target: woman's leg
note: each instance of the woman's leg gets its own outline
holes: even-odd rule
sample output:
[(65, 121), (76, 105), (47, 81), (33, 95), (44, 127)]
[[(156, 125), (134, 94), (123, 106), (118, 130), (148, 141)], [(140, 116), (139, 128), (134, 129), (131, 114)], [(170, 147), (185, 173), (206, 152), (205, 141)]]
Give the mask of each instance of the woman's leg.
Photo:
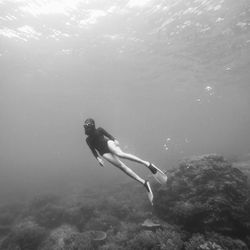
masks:
[(110, 149), (111, 153), (119, 157), (120, 158), (122, 158), (130, 160), (135, 162), (140, 163), (146, 166), (147, 167), (151, 164), (147, 161), (145, 161), (136, 156), (133, 155), (128, 153), (123, 152), (120, 147), (115, 144), (114, 141), (110, 140), (106, 143), (108, 143), (109, 151)]
[(146, 188), (148, 197), (150, 202), (151, 202), (151, 205), (153, 205), (153, 194), (151, 189), (150, 184), (148, 180), (147, 181), (138, 176), (137, 174), (128, 167), (121, 161), (119, 159), (117, 156), (110, 153), (105, 153), (103, 156), (103, 158), (110, 162), (113, 165), (119, 168), (120, 169), (129, 176), (140, 183)]
[(105, 153), (103, 156), (103, 158), (110, 162), (112, 164), (117, 167), (124, 172), (129, 176), (139, 182), (144, 185), (146, 181), (139, 176), (132, 170), (128, 167), (114, 155), (110, 153)]

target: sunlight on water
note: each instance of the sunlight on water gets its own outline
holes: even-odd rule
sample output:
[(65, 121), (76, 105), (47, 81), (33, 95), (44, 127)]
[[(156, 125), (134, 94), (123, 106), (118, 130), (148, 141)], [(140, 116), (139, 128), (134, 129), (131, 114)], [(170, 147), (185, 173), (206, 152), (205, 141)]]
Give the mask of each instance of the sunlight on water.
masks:
[(24, 4), (20, 9), (23, 13), (28, 13), (36, 17), (40, 15), (60, 14), (68, 15), (71, 11), (76, 9), (78, 4), (82, 2), (87, 2), (89, 1), (76, 0), (68, 1), (64, 0), (60, 1), (58, 0), (48, 1), (42, 0), (44, 1), (38, 1), (20, 0), (19, 2), (23, 3)]

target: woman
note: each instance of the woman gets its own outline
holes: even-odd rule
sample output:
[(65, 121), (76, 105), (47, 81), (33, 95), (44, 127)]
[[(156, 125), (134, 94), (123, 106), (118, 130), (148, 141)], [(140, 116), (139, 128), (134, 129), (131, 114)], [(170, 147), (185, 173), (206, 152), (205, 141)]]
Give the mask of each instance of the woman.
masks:
[(87, 136), (86, 141), (96, 159), (103, 168), (104, 162), (100, 156), (101, 156), (113, 165), (125, 172), (126, 174), (140, 183), (146, 188), (148, 195), (149, 200), (153, 206), (153, 194), (148, 180), (144, 180), (122, 162), (119, 158), (127, 159), (139, 163), (143, 164), (145, 166), (154, 174), (159, 170), (154, 165), (147, 161), (141, 159), (134, 155), (123, 152), (121, 148), (119, 147), (119, 143), (116, 138), (111, 135), (102, 128), (101, 127), (97, 128), (95, 126), (95, 121), (90, 118), (85, 121), (84, 125), (85, 133)]

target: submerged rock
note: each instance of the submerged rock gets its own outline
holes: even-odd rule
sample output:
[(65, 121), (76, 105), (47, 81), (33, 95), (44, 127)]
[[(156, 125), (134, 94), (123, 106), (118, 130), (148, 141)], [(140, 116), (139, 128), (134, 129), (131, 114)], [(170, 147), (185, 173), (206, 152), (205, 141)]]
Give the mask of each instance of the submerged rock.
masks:
[(155, 193), (155, 211), (159, 217), (165, 220), (182, 226), (187, 230), (193, 232), (216, 231), (228, 235), (244, 237), (250, 234), (250, 209), (249, 188), (247, 182), (247, 177), (239, 169), (235, 168), (221, 156), (215, 155), (206, 155), (187, 160), (181, 163), (179, 168), (171, 170), (168, 174), (170, 178), (168, 182), (165, 186), (161, 186)]

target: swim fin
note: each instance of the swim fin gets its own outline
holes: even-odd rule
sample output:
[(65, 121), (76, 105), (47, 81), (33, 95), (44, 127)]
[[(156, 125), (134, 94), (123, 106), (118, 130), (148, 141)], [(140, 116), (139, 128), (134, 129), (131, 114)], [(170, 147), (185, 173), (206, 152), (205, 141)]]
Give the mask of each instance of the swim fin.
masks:
[(150, 163), (149, 167), (148, 167), (152, 173), (154, 178), (161, 184), (165, 184), (167, 181), (167, 175), (165, 175), (165, 173), (154, 165), (155, 164)]
[(167, 177), (163, 172), (157, 171), (154, 175), (153, 173), (153, 177), (161, 184), (165, 184), (167, 181)]

